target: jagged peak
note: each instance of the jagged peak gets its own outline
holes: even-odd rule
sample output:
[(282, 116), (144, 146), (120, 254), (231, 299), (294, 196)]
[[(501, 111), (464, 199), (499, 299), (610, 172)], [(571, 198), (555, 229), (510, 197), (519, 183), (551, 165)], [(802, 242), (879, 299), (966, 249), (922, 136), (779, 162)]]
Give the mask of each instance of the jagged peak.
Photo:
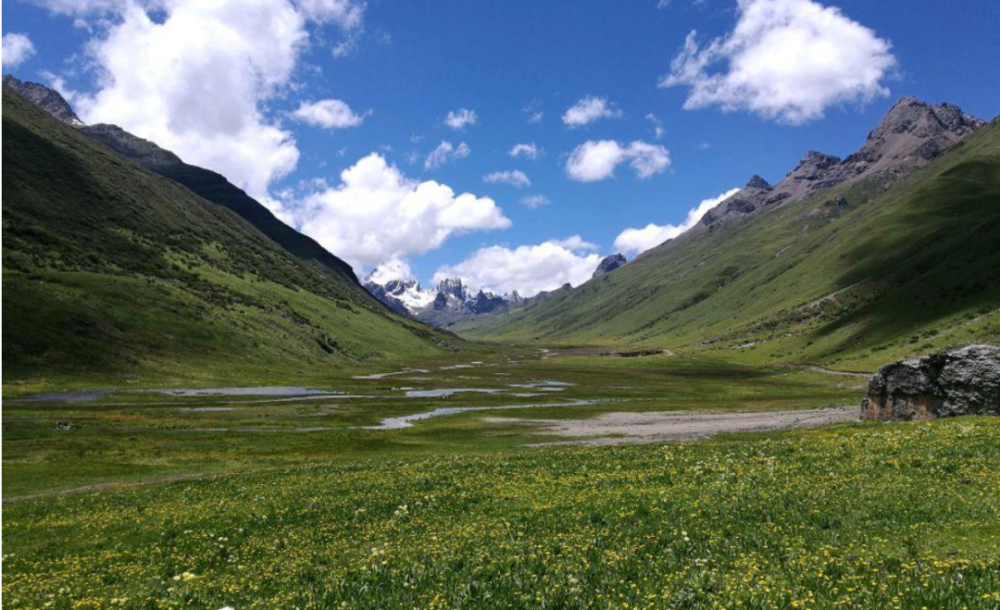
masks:
[(628, 262), (626, 256), (621, 253), (616, 253), (603, 258), (592, 275), (592, 278), (596, 278), (619, 268)]
[(3, 85), (8, 87), (29, 101), (63, 122), (77, 127), (85, 125), (74, 112), (71, 106), (59, 92), (52, 88), (39, 83), (28, 81), (23, 81), (10, 74), (3, 76)]
[(892, 134), (911, 132), (922, 127), (928, 123), (941, 130), (950, 132), (961, 136), (978, 128), (984, 123), (981, 119), (967, 114), (958, 106), (947, 101), (937, 105), (928, 103), (913, 96), (904, 96), (897, 101), (869, 135), (869, 140), (877, 140)]
[(755, 173), (746, 184), (744, 188), (747, 189), (766, 190), (770, 190), (774, 187), (759, 175)]

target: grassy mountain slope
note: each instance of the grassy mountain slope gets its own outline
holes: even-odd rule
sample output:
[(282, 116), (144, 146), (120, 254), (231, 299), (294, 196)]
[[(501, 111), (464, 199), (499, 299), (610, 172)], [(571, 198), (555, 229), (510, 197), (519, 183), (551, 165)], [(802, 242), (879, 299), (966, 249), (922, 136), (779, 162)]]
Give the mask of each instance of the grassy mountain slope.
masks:
[(358, 281), (350, 265), (333, 255), (311, 238), (297, 231), (280, 220), (269, 210), (219, 174), (206, 169), (183, 163), (161, 169), (158, 173), (183, 185), (205, 199), (231, 209), (271, 239), (299, 258), (316, 264), (325, 270), (357, 285)]
[(3, 94), (3, 349), (4, 384), (19, 380), (71, 380), (104, 375), (110, 378), (220, 378), (257, 370), (273, 375), (300, 369), (442, 353), (453, 337), (389, 312), (356, 284), (295, 257), (231, 211), (196, 196), (187, 189), (150, 172), (61, 123), (5, 87)]
[(742, 221), (661, 245), (624, 267), (538, 305), (454, 328), (465, 336), (559, 344), (590, 344), (687, 349), (745, 361), (815, 362), (868, 370), (889, 358), (959, 342), (1000, 339), (1000, 125), (994, 121), (922, 169), (888, 189), (876, 179), (831, 188), (795, 204), (766, 209)]

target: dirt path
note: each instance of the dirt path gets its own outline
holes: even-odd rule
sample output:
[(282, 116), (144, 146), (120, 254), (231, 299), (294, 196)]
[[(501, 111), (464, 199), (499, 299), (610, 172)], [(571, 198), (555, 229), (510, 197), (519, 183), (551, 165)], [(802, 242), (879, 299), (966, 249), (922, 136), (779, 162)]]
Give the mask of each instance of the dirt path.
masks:
[(803, 364), (799, 365), (795, 364), (787, 364), (783, 367), (798, 370), (807, 370), (822, 374), (846, 377), (864, 378), (866, 379), (871, 378), (872, 373), (845, 371), (836, 370), (816, 365)]
[(1, 503), (5, 505), (44, 498), (50, 498), (87, 492), (114, 489), (121, 489), (199, 479), (214, 476), (224, 476), (232, 473), (226, 472), (203, 472), (201, 473), (189, 473), (169, 476), (145, 481), (123, 482), (112, 482), (87, 485), (47, 492), (4, 498)]
[(566, 440), (535, 444), (531, 446), (634, 444), (705, 438), (719, 434), (749, 432), (760, 432), (796, 428), (803, 428), (858, 421), (860, 417), (858, 407), (851, 406), (825, 409), (765, 412), (723, 413), (673, 413), (623, 412), (609, 413), (590, 419), (564, 420), (528, 420), (508, 418), (487, 418), (490, 422), (519, 423), (537, 426), (541, 433), (564, 437), (583, 437), (578, 440)]

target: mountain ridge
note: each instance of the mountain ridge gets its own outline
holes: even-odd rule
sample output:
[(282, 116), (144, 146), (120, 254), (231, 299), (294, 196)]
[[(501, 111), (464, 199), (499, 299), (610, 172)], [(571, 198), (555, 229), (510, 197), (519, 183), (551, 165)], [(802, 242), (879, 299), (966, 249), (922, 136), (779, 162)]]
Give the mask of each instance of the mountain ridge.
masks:
[(76, 116), (71, 107), (57, 91), (40, 84), (20, 80), (12, 75), (5, 75), (3, 83), (56, 118), (74, 127), (94, 140), (153, 171), (178, 183), (205, 199), (234, 211), (280, 245), (304, 260), (313, 262), (332, 273), (360, 286), (357, 276), (348, 264), (331, 253), (310, 237), (300, 233), (280, 220), (265, 206), (231, 183), (219, 173), (186, 163), (176, 154), (129, 132), (116, 125), (108, 124), (87, 125)]
[[(953, 105), (932, 106), (904, 97), (869, 136), (870, 146), (842, 161), (816, 152), (809, 155), (782, 181), (808, 194), (774, 199), (778, 188), (755, 176), (741, 191), (715, 209), (720, 212), (681, 236), (650, 249), (610, 276), (587, 283), (531, 309), (456, 324), (455, 331), (472, 338), (557, 344), (596, 344), (702, 352), (737, 360), (814, 362), (861, 368), (893, 354), (910, 355), (914, 347), (927, 349), (968, 340), (998, 340), (997, 304), (1000, 298), (1000, 120), (985, 125), (977, 119), (944, 120), (960, 113)], [(867, 163), (860, 178), (838, 180), (862, 162)], [(829, 181), (823, 188), (800, 188)]]
[(52, 384), (130, 383), (138, 379), (157, 381), (240, 379), (245, 373), (272, 380), (292, 372), (447, 353), (463, 345), (455, 336), (392, 313), (356, 285), (296, 257), (231, 210), (201, 198), (183, 186), (126, 159), (3, 86), (3, 239), (4, 383)]
[(878, 176), (885, 187), (905, 177), (934, 158), (983, 125), (984, 121), (966, 114), (958, 106), (945, 102), (937, 105), (929, 104), (911, 96), (900, 98), (867, 136), (865, 142), (859, 150), (845, 158), (810, 150), (782, 180), (772, 185), (758, 175), (754, 175), (744, 188), (709, 211), (687, 234), (698, 234), (718, 223), (733, 223), (766, 207), (791, 204), (840, 184), (853, 182)]

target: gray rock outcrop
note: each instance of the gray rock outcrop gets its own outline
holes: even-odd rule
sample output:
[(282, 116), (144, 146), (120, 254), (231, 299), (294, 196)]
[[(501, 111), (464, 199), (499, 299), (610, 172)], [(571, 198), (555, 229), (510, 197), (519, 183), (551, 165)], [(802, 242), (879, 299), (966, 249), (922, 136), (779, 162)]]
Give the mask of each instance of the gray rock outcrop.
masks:
[(893, 363), (881, 368), (870, 381), (867, 397), (862, 401), (862, 418), (885, 421), (904, 421), (968, 415), (1000, 415), (1000, 346), (973, 345), (921, 358)]
[(627, 260), (626, 256), (620, 253), (617, 253), (612, 255), (605, 257), (599, 264), (592, 276), (592, 279), (602, 276), (615, 270), (626, 264)]
[(159, 173), (163, 171), (183, 165), (182, 160), (175, 154), (162, 148), (150, 141), (138, 137), (117, 126), (109, 124), (98, 124), (90, 126), (79, 126), (80, 131), (97, 141), (114, 150), (123, 156), (136, 161), (147, 168)]
[(75, 113), (69, 103), (56, 91), (38, 83), (22, 81), (9, 74), (3, 77), (3, 85), (8, 86), (26, 99), (55, 117), (59, 120), (74, 126), (83, 126), (84, 124)]

